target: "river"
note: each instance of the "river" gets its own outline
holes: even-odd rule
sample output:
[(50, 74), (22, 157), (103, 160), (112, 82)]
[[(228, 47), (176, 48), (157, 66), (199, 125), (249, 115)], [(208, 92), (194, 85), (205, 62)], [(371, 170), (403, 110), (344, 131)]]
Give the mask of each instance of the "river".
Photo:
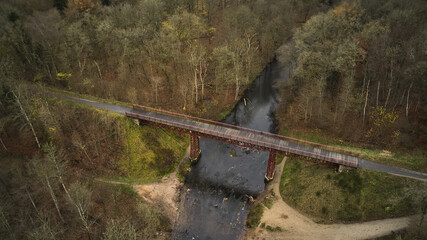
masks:
[[(238, 239), (244, 234), (246, 218), (248, 213), (248, 196), (257, 196), (264, 190), (265, 186), (264, 178), (266, 171), (268, 159), (268, 153), (240, 147), (208, 139), (200, 138), (201, 156), (197, 164), (193, 166), (184, 186), (181, 192), (181, 199), (179, 209), (179, 216), (172, 233), (172, 239)], [(264, 131), (274, 132), (275, 128), (274, 113), (279, 100), (277, 87), (281, 82), (286, 81), (288, 76), (287, 71), (281, 63), (275, 61), (268, 65), (248, 90), (244, 94), (242, 98), (235, 107), (224, 120), (223, 122), (248, 128)]]

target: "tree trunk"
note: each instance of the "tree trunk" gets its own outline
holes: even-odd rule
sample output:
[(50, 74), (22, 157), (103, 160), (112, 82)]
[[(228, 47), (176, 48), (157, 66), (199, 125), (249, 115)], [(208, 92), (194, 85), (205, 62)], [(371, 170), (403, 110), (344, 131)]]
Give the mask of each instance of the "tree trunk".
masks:
[(379, 94), (380, 86), (380, 82), (379, 80), (377, 90), (376, 103), (376, 107), (378, 107), (379, 101)]
[(384, 106), (386, 109), (387, 107), (387, 106), (389, 99), (392, 88), (393, 80), (393, 66), (391, 63), (390, 76), (390, 81), (387, 95), (386, 100)]
[(79, 58), (78, 61), (80, 72), (80, 76), (83, 76), (84, 68), (85, 70), (86, 61), (86, 57), (83, 58), (83, 64), (80, 60)]
[(47, 176), (45, 174), (45, 180), (49, 190), (51, 197), (54, 202), (56, 209), (60, 218), (63, 223), (64, 221), (64, 220), (60, 211), (58, 202), (56, 197), (50, 184), (50, 182)]
[(3, 147), (7, 152), (8, 150), (1, 138), (0, 136), (0, 141)]
[(235, 81), (236, 79), (235, 86), (236, 86), (235, 93), (235, 98), (233, 99), (237, 100), (238, 99), (238, 95), (240, 90), (240, 82), (238, 77), (236, 77)]
[(46, 63), (45, 67), (47, 72), (48, 72), (49, 78), (51, 81), (52, 83), (54, 81), (53, 78), (51, 71), (48, 65)]
[(92, 160), (85, 149), (85, 147), (83, 144), (80, 146), (83, 151), (85, 154), (85, 155), (88, 159), (91, 164), (93, 164), (93, 161)]
[(204, 93), (205, 79), (207, 71), (207, 64), (202, 62), (204, 61), (202, 59), (199, 65), (199, 77), (201, 84), (201, 97), (203, 101), (204, 99)]
[(32, 205), (38, 214), (38, 210), (30, 194), (27, 189), (27, 187), (25, 187), (25, 190), (29, 198)]
[(3, 212), (3, 210), (0, 205), (0, 225), (1, 223), (0, 227), (2, 224), (6, 229), (6, 230), (10, 232), (11, 228), (10, 230), (10, 227), (9, 223), (6, 217)]
[(387, 96), (386, 99), (384, 106), (386, 109), (387, 106), (391, 91), (391, 86), (388, 90)]
[(323, 93), (323, 85), (322, 83), (324, 82), (322, 78), (321, 81), (319, 85), (318, 84), (319, 98), (319, 108), (320, 120), (322, 120), (323, 113), (322, 110)]
[(334, 117), (333, 124), (335, 127), (337, 117), (338, 109), (338, 104), (335, 104), (335, 108)]
[(195, 102), (197, 105), (198, 99), (198, 85), (197, 70), (194, 70), (194, 82), (195, 98)]
[(308, 112), (309, 103), (309, 99), (308, 96), (306, 99), (306, 103), (304, 117), (304, 122), (307, 122)]
[(370, 80), (369, 78), (366, 89), (366, 94), (364, 106), (363, 111), (363, 124), (365, 123), (366, 109), (368, 101), (369, 90)]
[(100, 80), (102, 80), (102, 76), (100, 67), (98, 63), (94, 60), (94, 64), (96, 65), (98, 73)]
[(312, 116), (313, 104), (310, 104), (310, 107), (309, 118), (310, 123), (312, 119)]
[(31, 129), (37, 144), (40, 149), (41, 147), (41, 146), (39, 142), (38, 138), (36, 134), (32, 124), (27, 115), (19, 99), (16, 94), (12, 91), (11, 91), (14, 96), (15, 97), (21, 111), (21, 112), (25, 118), (29, 125)]
[(402, 105), (403, 103), (404, 97), (406, 92), (404, 89), (402, 96), (400, 100), (399, 105)]
[(413, 83), (412, 81), (408, 90), (407, 98), (406, 109), (406, 118), (408, 118), (409, 108), (409, 101), (410, 91), (413, 85)]

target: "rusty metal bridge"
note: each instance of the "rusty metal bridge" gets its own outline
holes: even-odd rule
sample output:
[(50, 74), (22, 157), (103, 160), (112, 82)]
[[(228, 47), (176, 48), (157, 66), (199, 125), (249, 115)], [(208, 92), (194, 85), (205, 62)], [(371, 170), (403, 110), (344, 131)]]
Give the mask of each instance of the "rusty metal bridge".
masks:
[(199, 137), (211, 139), (240, 146), (269, 152), (269, 157), (265, 179), (270, 180), (274, 177), (275, 163), (276, 154), (292, 154), (305, 157), (316, 160), (317, 163), (336, 167), (341, 165), (359, 168), (359, 158), (346, 154), (337, 152), (339, 149), (341, 152), (345, 150), (309, 142), (274, 134), (209, 120), (153, 108), (137, 105), (133, 105), (133, 110), (125, 112), (126, 116), (138, 119), (141, 125), (149, 125), (189, 134), (190, 136), (190, 157), (194, 159), (198, 159), (200, 152), (199, 141)]
[(191, 158), (197, 158), (200, 153), (198, 139), (202, 137), (269, 152), (270, 153), (266, 177), (269, 181), (273, 176), (275, 167), (275, 159), (278, 154), (290, 154), (301, 159), (316, 162), (316, 163), (335, 167), (342, 165), (374, 171), (382, 172), (420, 180), (427, 181), (427, 174), (363, 159), (358, 157), (358, 153), (356, 153), (335, 147), (269, 133), (199, 118), (152, 108), (135, 105), (131, 108), (102, 102), (68, 96), (56, 93), (48, 92), (49, 95), (62, 99), (83, 104), (110, 111), (137, 119), (140, 123), (173, 130), (189, 134), (191, 141)]

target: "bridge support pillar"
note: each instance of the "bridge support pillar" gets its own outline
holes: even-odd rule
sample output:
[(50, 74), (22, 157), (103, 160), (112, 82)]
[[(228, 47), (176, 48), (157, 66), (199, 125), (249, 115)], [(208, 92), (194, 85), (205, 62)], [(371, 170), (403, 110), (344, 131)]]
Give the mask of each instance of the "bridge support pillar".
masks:
[(267, 171), (265, 177), (265, 178), (267, 181), (271, 181), (272, 180), (274, 176), (275, 168), (276, 152), (272, 151), (269, 154), (269, 158), (268, 162)]
[(201, 152), (199, 144), (199, 136), (193, 133), (190, 133), (190, 157), (192, 161), (197, 161), (199, 156)]

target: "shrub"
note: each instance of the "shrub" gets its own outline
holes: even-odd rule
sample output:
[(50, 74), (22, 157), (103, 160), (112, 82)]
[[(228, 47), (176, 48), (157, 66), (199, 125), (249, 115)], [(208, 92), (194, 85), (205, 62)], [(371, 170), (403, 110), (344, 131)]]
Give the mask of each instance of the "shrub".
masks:
[(246, 225), (250, 228), (257, 228), (260, 223), (261, 218), (263, 214), (264, 209), (262, 205), (260, 204), (256, 205), (254, 205), (250, 207), (250, 210), (247, 218)]

